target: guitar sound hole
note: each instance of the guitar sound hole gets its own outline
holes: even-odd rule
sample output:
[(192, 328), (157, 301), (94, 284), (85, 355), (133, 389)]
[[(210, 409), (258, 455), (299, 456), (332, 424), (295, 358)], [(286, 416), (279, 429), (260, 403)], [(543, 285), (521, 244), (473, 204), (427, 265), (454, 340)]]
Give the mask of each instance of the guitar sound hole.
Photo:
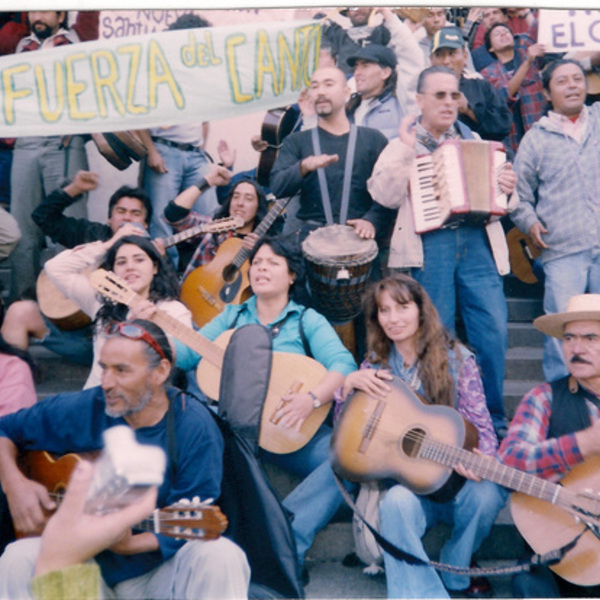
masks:
[(426, 434), (424, 430), (420, 428), (414, 428), (409, 430), (403, 438), (401, 443), (403, 452), (409, 457), (413, 458), (417, 457), (423, 440)]
[(232, 282), (235, 278), (236, 277), (237, 269), (235, 265), (231, 264), (228, 264), (223, 270), (222, 276), (223, 276), (224, 281), (228, 283)]

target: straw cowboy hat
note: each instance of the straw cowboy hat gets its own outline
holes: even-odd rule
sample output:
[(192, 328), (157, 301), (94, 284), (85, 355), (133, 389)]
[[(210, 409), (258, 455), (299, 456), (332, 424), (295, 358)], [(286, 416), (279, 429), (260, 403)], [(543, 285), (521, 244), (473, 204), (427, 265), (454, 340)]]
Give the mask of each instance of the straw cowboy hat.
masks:
[(565, 312), (546, 315), (539, 317), (534, 320), (533, 325), (540, 331), (545, 334), (561, 339), (563, 338), (564, 326), (568, 323), (576, 321), (600, 321), (600, 294), (581, 294), (570, 298)]

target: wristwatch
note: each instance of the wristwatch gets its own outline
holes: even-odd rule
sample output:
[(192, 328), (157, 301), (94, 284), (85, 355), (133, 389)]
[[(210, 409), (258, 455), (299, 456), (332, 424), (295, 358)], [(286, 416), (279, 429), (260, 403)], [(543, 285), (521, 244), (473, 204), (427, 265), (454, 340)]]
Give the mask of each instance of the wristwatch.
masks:
[(322, 402), (320, 400), (312, 391), (308, 391), (308, 395), (312, 398), (313, 408), (316, 409), (322, 406)]

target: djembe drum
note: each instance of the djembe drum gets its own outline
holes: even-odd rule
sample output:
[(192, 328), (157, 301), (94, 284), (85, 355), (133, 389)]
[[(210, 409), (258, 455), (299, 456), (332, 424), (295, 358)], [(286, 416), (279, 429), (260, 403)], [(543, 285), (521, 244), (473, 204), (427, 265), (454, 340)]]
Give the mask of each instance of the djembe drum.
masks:
[(317, 229), (309, 234), (302, 244), (302, 249), (306, 264), (308, 281), (315, 308), (333, 323), (345, 323), (355, 318), (361, 312), (361, 295), (369, 281), (373, 263), (378, 253), (376, 241), (359, 238), (353, 227), (342, 225), (332, 225)]

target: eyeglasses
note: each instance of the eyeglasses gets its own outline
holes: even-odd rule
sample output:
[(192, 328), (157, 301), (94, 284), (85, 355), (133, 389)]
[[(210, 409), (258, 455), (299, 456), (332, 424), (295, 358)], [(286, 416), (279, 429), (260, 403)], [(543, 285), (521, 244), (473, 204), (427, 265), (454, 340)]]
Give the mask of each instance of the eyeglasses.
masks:
[(458, 101), (461, 96), (461, 92), (457, 91), (454, 92), (439, 91), (435, 92), (421, 92), (425, 95), (430, 95), (434, 96), (438, 100), (444, 100), (448, 96), (454, 101)]
[(124, 337), (134, 340), (142, 340), (152, 347), (162, 359), (169, 360), (160, 346), (153, 336), (140, 326), (138, 325), (127, 322), (113, 322), (108, 324), (105, 330), (107, 335), (112, 335), (118, 333)]

